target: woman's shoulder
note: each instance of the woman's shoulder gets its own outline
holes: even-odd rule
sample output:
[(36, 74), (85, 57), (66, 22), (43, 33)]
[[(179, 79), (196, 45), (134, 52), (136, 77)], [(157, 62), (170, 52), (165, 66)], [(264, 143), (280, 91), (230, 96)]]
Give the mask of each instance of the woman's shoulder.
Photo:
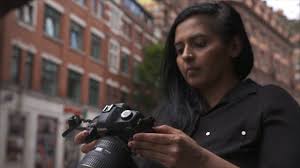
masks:
[(280, 103), (278, 102), (285, 103), (293, 103), (297, 104), (297, 102), (295, 100), (287, 90), (277, 85), (272, 84), (268, 84), (266, 85), (261, 85), (258, 90), (259, 96), (261, 96), (266, 99), (265, 100), (270, 102), (270, 103), (274, 102), (275, 103)]
[(292, 96), (283, 88), (277, 85), (273, 84), (267, 84), (263, 85), (258, 83), (255, 81), (251, 79), (247, 79), (245, 83), (251, 84), (249, 85), (253, 87), (255, 87), (258, 92), (260, 96), (264, 96), (277, 97), (288, 97), (292, 98)]
[(263, 107), (264, 115), (265, 116), (272, 114), (286, 114), (290, 115), (294, 112), (296, 112), (300, 114), (300, 110), (299, 105), (297, 102), (287, 90), (277, 85), (272, 84), (268, 84), (266, 85), (260, 85), (258, 88), (257, 94), (260, 102), (264, 108)]

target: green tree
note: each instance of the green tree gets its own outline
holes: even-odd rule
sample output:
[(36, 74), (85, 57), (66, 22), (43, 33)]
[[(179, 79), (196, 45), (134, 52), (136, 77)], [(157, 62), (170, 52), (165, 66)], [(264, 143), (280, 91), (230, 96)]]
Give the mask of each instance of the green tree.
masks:
[(156, 44), (152, 44), (148, 46), (143, 49), (144, 59), (143, 57), (143, 62), (139, 64), (136, 68), (136, 72), (137, 78), (135, 81), (135, 86), (136, 90), (135, 90), (133, 95), (134, 97), (133, 99), (135, 103), (136, 108), (140, 109), (138, 110), (143, 110), (149, 113), (155, 108), (161, 97), (160, 93), (161, 93), (160, 73), (161, 65), (161, 59), (163, 55), (164, 46), (162, 44), (158, 43)]

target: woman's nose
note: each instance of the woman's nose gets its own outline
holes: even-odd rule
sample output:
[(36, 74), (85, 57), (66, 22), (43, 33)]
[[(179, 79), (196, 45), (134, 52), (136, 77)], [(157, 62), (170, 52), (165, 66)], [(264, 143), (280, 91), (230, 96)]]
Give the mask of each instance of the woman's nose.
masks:
[(193, 56), (191, 48), (187, 45), (186, 45), (184, 49), (184, 51), (182, 55), (183, 58), (187, 59), (188, 58), (192, 58)]

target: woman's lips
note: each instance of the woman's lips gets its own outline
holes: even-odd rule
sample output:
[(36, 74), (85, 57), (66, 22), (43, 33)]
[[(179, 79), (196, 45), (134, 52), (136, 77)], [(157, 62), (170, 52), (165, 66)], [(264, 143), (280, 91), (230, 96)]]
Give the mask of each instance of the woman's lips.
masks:
[(197, 73), (198, 73), (199, 69), (200, 68), (187, 68), (186, 71), (187, 75), (193, 75)]
[(200, 69), (198, 67), (188, 66), (190, 67), (186, 67), (186, 71), (196, 71)]

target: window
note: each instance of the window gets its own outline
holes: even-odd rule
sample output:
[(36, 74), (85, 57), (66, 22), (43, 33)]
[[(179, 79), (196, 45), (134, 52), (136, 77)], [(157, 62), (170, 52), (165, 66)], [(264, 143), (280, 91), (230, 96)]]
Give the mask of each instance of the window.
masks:
[(107, 103), (107, 104), (111, 104), (115, 103), (119, 100), (118, 95), (117, 89), (109, 85), (107, 85), (106, 93)]
[(125, 74), (128, 74), (129, 70), (129, 58), (128, 54), (123, 53), (121, 59), (120, 64), (121, 62), (120, 68), (121, 72)]
[(90, 79), (89, 82), (89, 104), (94, 106), (98, 106), (99, 104), (99, 82), (93, 79)]
[(148, 24), (152, 24), (152, 20), (150, 16), (144, 11), (142, 7), (140, 7), (136, 1), (132, 0), (123, 0), (122, 3), (123, 1), (123, 6), (129, 10), (132, 14), (138, 18), (142, 19), (144, 21)]
[(34, 7), (32, 3), (28, 3), (24, 5), (17, 10), (17, 17), (19, 21), (28, 25), (33, 26), (34, 14)]
[(73, 101), (78, 103), (80, 102), (81, 88), (81, 74), (77, 73), (77, 72), (70, 70), (69, 69), (68, 82), (68, 87), (67, 94), (68, 98), (69, 98)]
[(136, 31), (136, 43), (140, 45), (142, 45), (143, 40), (142, 42), (142, 36), (143, 38), (142, 32)]
[(144, 14), (141, 7), (138, 6), (137, 3), (132, 0), (124, 0), (123, 3), (125, 7), (129, 9), (132, 13), (133, 14), (136, 16), (140, 17), (144, 15)]
[(11, 67), (11, 78), (14, 83), (18, 83), (20, 79), (19, 80), (20, 75), (21, 61), (21, 56), (22, 52), (21, 48), (20, 48), (17, 46), (13, 46)]
[(300, 72), (300, 60), (297, 56), (295, 63), (295, 70), (298, 72), (296, 73)]
[(138, 61), (134, 61), (133, 66), (133, 80), (134, 82), (139, 83), (140, 81), (139, 75), (138, 71), (139, 63)]
[(119, 68), (119, 47), (120, 47), (118, 43), (116, 42), (110, 42), (109, 51), (108, 63), (109, 67), (112, 72), (117, 73)]
[(97, 60), (99, 60), (101, 53), (101, 38), (93, 34), (91, 34), (91, 56)]
[(59, 12), (52, 8), (47, 5), (45, 7), (44, 25), (44, 31), (47, 35), (51, 37), (58, 38), (60, 37), (60, 28), (61, 14)]
[(11, 115), (10, 113), (8, 120), (9, 120), (8, 125), (8, 131), (6, 147), (6, 161), (8, 162), (20, 164), (20, 168), (22, 164), (23, 164), (25, 144), (25, 117), (20, 114), (12, 113)]
[(72, 21), (71, 20), (70, 33), (70, 44), (71, 48), (79, 50), (81, 50), (82, 52), (83, 48), (83, 27), (82, 27), (78, 24)]
[(131, 25), (129, 23), (125, 22), (123, 22), (123, 31), (126, 36), (130, 38), (131, 36)]
[(106, 97), (107, 101), (106, 99), (107, 103), (105, 104), (112, 104), (113, 102), (113, 87), (112, 87), (108, 85), (107, 84), (106, 93)]
[(39, 116), (38, 118), (37, 137), (36, 145), (35, 166), (37, 168), (54, 168), (55, 166), (56, 145), (57, 141), (58, 128), (57, 127), (58, 123), (57, 119), (43, 116)]
[(122, 102), (128, 104), (128, 93), (127, 93), (123, 91), (121, 91), (121, 95), (120, 102)]
[(28, 88), (32, 88), (32, 84), (33, 70), (33, 64), (34, 54), (30, 52), (28, 52), (27, 55), (25, 65), (25, 87)]
[(102, 0), (92, 0), (92, 6), (93, 14), (95, 14), (95, 16), (99, 17), (99, 18), (103, 16), (104, 10), (104, 4)]
[(81, 6), (85, 6), (85, 2), (86, 4), (85, 0), (74, 0), (75, 2)]
[(41, 79), (42, 91), (46, 94), (51, 96), (55, 96), (57, 95), (58, 73), (58, 65), (52, 62), (47, 60), (43, 60), (42, 63), (42, 75)]
[(121, 13), (117, 7), (113, 6), (111, 8), (110, 24), (111, 28), (115, 31), (119, 31), (121, 27), (122, 20), (121, 19), (121, 15), (122, 17)]

